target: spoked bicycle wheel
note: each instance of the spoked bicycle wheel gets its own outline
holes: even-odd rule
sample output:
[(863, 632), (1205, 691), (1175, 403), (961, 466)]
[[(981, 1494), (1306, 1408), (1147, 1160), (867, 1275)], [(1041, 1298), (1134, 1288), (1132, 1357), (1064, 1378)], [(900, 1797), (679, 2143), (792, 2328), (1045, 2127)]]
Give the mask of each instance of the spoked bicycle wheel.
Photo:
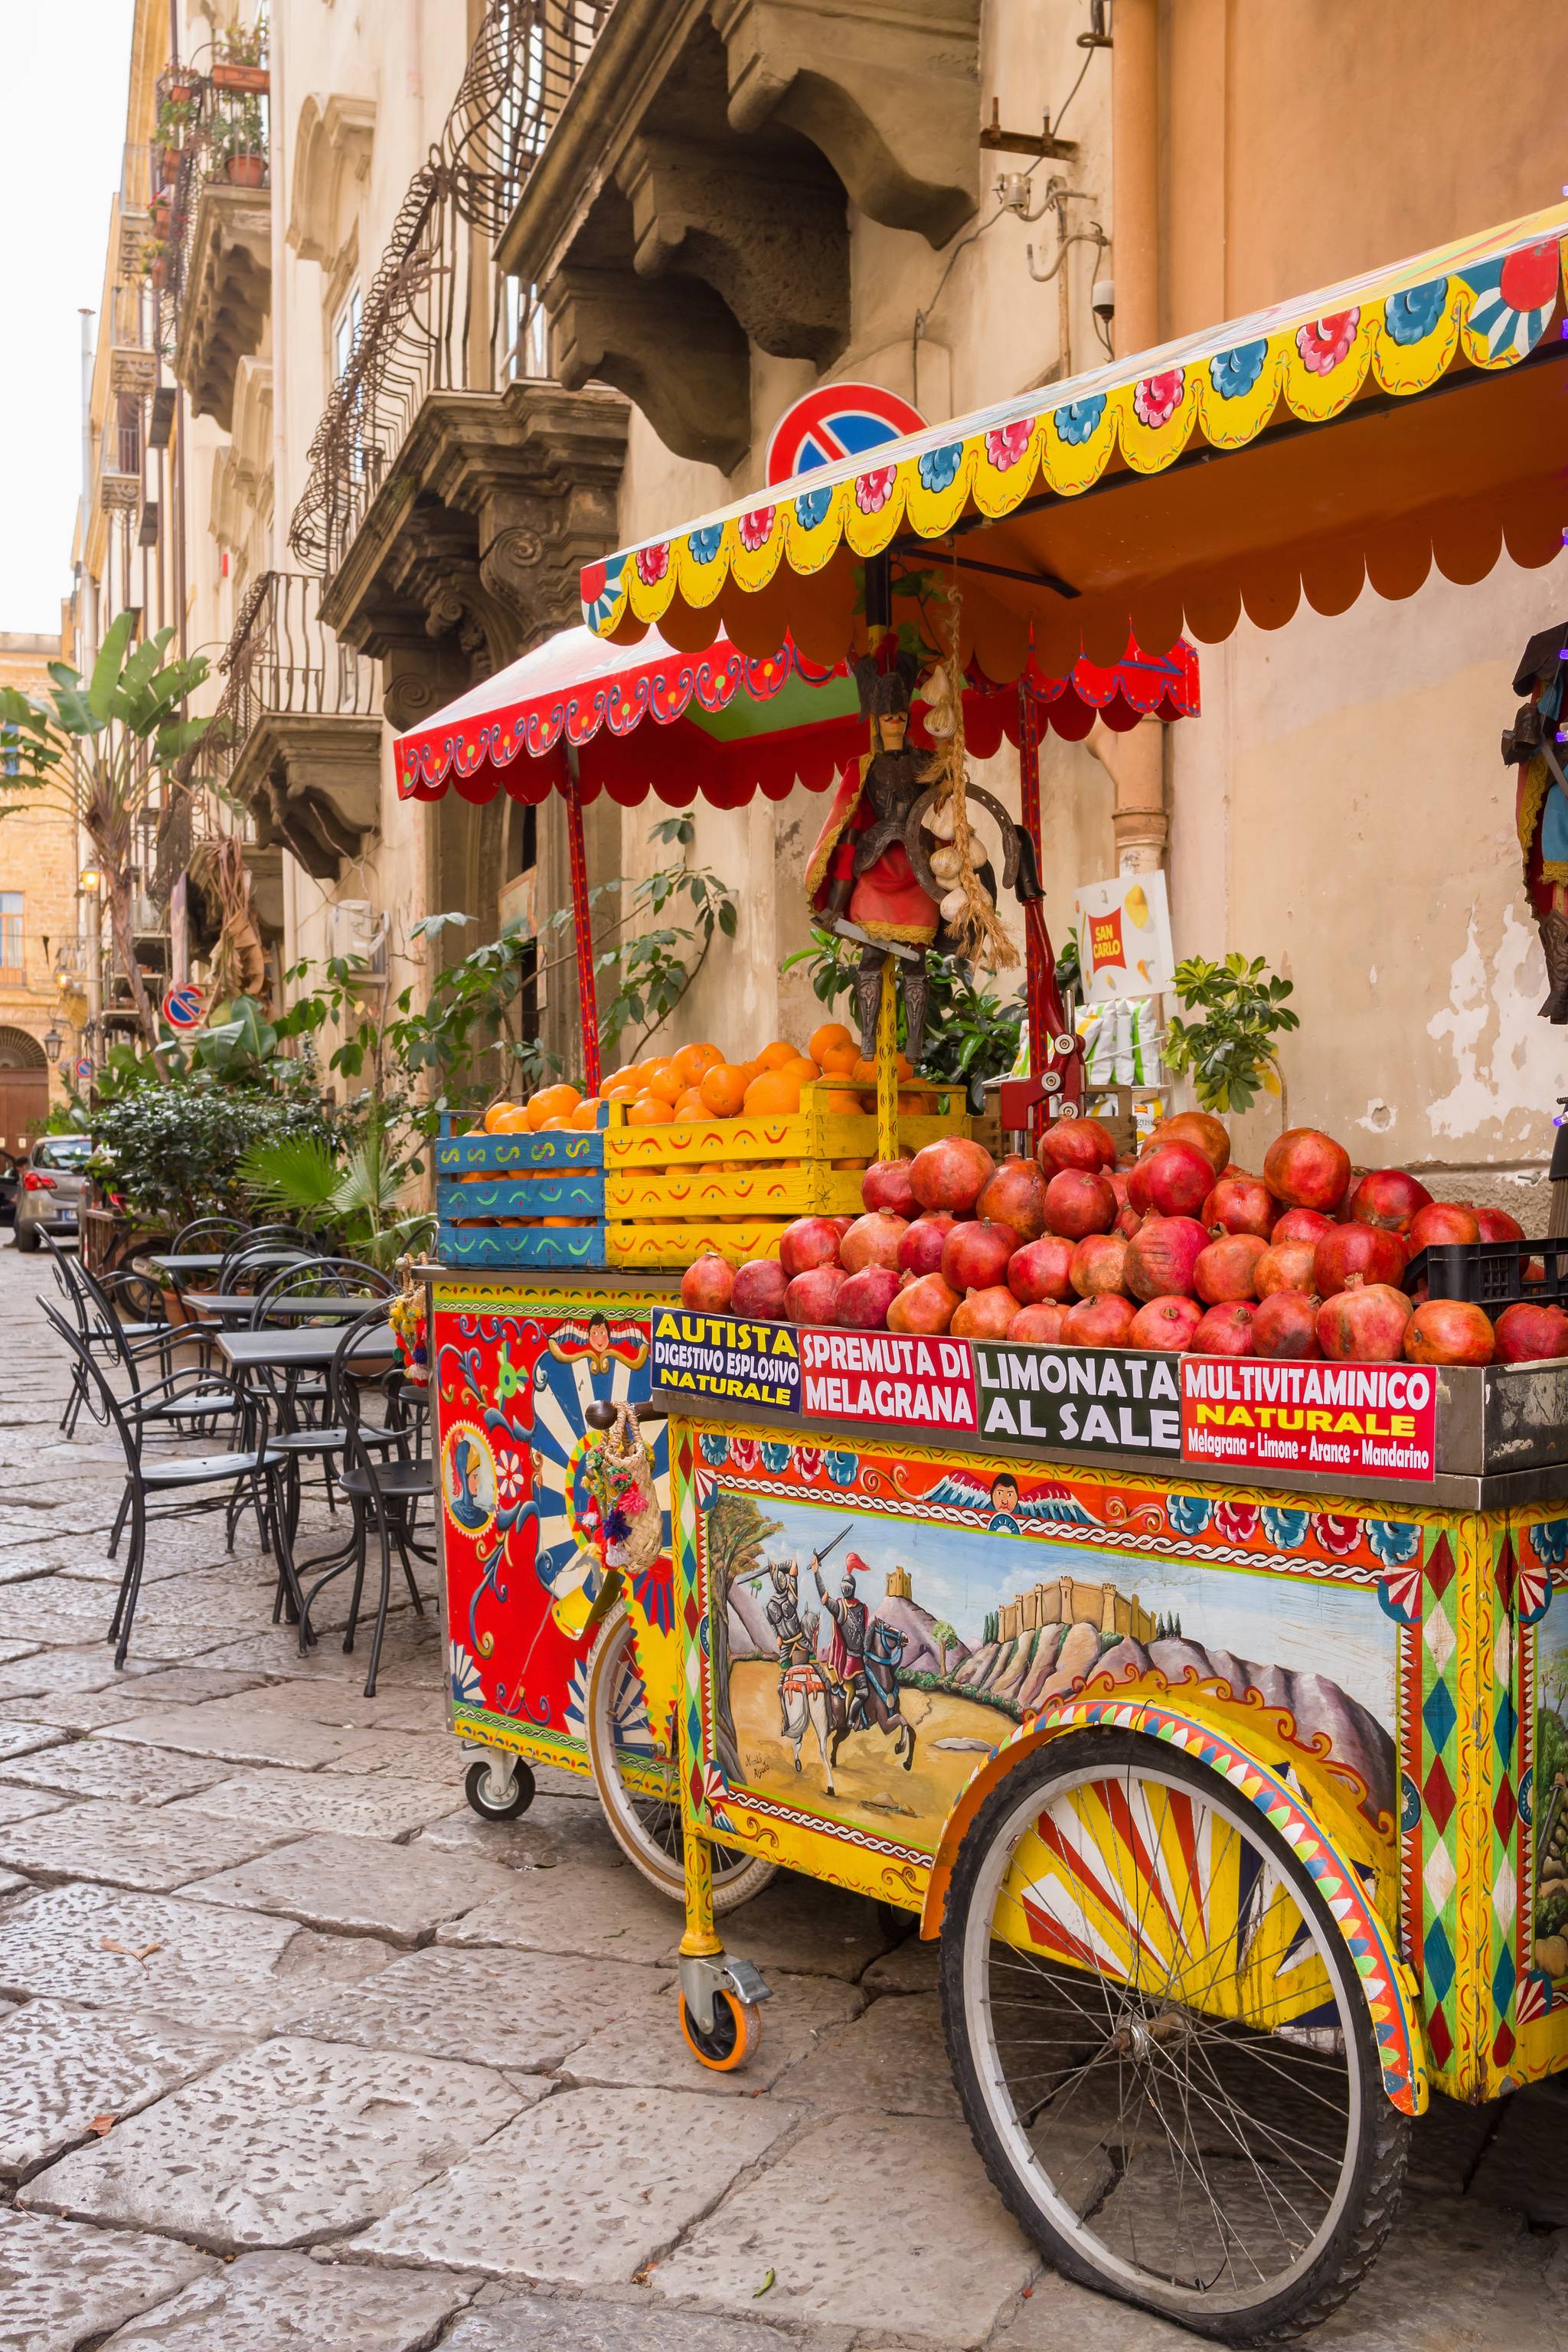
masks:
[(1409, 2125), (1384, 2097), (1370, 2020), (1349, 1953), (1309, 1874), (1263, 1817), (1215, 1773), (1136, 1733), (1082, 1733), (1054, 1742), (999, 1785), (979, 1812), (958, 1855), (942, 1933), (942, 1993), (949, 2051), (971, 2128), (994, 2184), (1016, 2217), (1063, 2273), (1213, 2336), (1245, 2346), (1290, 2343), (1350, 2294), (1387, 2234), (1405, 2170)]
[[(634, 1623), (623, 1601), (608, 1613), (588, 1658), (586, 1713), (590, 1762), (608, 1826), (626, 1856), (648, 1881), (674, 1901), (684, 1901), (683, 1832), (677, 1759), (658, 1742), (648, 1719), (643, 1679), (637, 1657)], [(731, 1911), (762, 1891), (775, 1874), (777, 1865), (745, 1850), (712, 1844), (712, 1906), (716, 1915)]]

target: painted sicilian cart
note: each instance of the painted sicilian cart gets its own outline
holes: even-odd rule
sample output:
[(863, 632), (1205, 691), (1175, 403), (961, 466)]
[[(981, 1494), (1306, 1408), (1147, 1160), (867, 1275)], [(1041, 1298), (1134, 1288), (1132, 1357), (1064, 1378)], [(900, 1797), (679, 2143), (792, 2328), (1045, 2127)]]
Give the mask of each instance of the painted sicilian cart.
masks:
[[(1367, 1384), (1288, 1403), (1355, 1459), (1342, 1470), (1215, 1457), (1215, 1419), (1258, 1403), (1119, 1359), (1112, 1396), (1086, 1350), (928, 1340), (655, 1313), (651, 1433), (668, 1413), (687, 1919), (680, 1974), (687, 2039), (709, 2065), (744, 2063), (767, 1988), (715, 1930), (710, 1851), (754, 1853), (904, 1907), (939, 1941), (947, 2037), (969, 2125), (1000, 2195), (1063, 2271), (1215, 2336), (1243, 2343), (1289, 2341), (1336, 2305), (1376, 2254), (1401, 2185), (1408, 2126), (1434, 2086), (1479, 2100), (1568, 2064), (1568, 1456), (1562, 1373), (1547, 1368), (1446, 1371), (1394, 1399), (1366, 1366), (1289, 1368), (1315, 1382), (1344, 1369)], [(728, 639), (758, 657), (787, 629), (802, 657), (828, 665), (911, 622), (933, 564), (962, 585), (962, 662), (994, 680), (1192, 636), (1346, 610), (1363, 592), (1410, 595), (1435, 563), (1456, 582), (1555, 555), (1568, 516), (1561, 455), (1563, 207), (1247, 320), (811, 474), (594, 569), (584, 586), (592, 627), (631, 645), (652, 625), (683, 647)], [(1078, 1381), (1087, 1398), (1071, 1428), (1044, 1406)], [(1048, 1069), (1002, 1119), (1037, 1122)]]

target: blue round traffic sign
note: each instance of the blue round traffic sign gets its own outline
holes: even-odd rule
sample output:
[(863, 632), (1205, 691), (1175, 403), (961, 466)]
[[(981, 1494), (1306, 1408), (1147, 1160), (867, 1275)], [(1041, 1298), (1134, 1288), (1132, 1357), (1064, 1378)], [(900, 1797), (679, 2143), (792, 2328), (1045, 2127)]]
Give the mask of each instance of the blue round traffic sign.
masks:
[(191, 1030), (201, 1024), (204, 1009), (204, 992), (191, 983), (169, 988), (164, 996), (162, 1008), (163, 1017), (170, 1026), (177, 1030)]
[(772, 485), (797, 475), (854, 457), (886, 442), (925, 428), (925, 421), (910, 403), (880, 387), (855, 381), (819, 386), (791, 405), (773, 429), (766, 455), (766, 478)]

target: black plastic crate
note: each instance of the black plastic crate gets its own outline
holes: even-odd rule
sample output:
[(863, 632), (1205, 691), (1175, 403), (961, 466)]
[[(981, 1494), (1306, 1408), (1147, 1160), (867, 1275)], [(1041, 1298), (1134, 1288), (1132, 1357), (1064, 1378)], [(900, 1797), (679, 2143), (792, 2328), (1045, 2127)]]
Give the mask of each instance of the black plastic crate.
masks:
[[(1506, 1240), (1431, 1245), (1417, 1254), (1406, 1268), (1403, 1286), (1412, 1294), (1424, 1278), (1430, 1299), (1457, 1299), (1477, 1304), (1494, 1315), (1511, 1304), (1526, 1301), (1568, 1306), (1568, 1240)], [(1537, 1274), (1528, 1271), (1533, 1262), (1541, 1267)]]

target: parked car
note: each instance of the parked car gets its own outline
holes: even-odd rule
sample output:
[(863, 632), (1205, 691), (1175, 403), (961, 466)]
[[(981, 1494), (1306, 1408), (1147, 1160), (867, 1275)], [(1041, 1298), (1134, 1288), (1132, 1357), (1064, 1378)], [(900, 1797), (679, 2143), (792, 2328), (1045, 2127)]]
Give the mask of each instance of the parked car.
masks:
[(16, 1157), (7, 1150), (0, 1150), (0, 1226), (14, 1224), (16, 1202), (20, 1188), (20, 1165)]
[(42, 1137), (32, 1145), (22, 1170), (16, 1210), (15, 1245), (23, 1252), (39, 1248), (39, 1233), (46, 1230), (59, 1241), (77, 1239), (89, 1186), (84, 1165), (93, 1147), (89, 1136), (66, 1134)]

